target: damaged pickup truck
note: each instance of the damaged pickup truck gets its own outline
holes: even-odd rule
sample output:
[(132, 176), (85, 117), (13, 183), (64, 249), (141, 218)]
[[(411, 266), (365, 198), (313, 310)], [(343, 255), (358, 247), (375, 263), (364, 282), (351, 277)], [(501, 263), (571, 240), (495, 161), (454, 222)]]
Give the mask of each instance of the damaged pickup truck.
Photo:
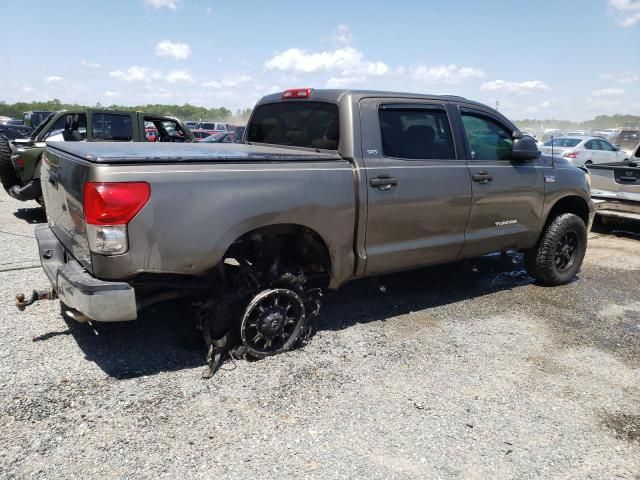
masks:
[[(48, 224), (36, 228), (42, 266), (71, 317), (102, 322), (133, 320), (144, 307), (158, 301), (184, 296), (196, 297), (212, 370), (232, 347), (256, 359), (286, 351), (306, 335), (308, 323), (319, 313), (322, 288), (336, 289), (350, 280), (452, 261), (510, 249), (524, 250), (527, 271), (543, 285), (567, 284), (579, 270), (587, 247), (587, 234), (594, 212), (584, 171), (566, 164), (554, 165), (540, 155), (533, 139), (524, 135), (496, 110), (460, 97), (360, 91), (297, 89), (267, 96), (256, 105), (241, 144), (184, 144), (48, 143), (41, 174)], [(52, 295), (35, 291), (31, 299), (19, 298), (19, 307)]]

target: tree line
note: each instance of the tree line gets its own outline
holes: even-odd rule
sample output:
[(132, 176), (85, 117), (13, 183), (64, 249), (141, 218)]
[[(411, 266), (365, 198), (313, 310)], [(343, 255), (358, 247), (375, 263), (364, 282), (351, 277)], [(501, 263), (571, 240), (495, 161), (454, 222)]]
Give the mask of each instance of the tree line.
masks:
[(557, 128), (564, 131), (575, 130), (600, 130), (628, 126), (640, 128), (640, 116), (634, 115), (627, 115), (618, 114), (614, 115), (600, 115), (590, 120), (580, 122), (576, 122), (552, 119), (539, 120), (535, 119), (525, 119), (515, 122), (522, 130), (531, 129), (536, 129), (541, 127), (548, 128)]
[(247, 121), (252, 109), (239, 109), (235, 113), (225, 107), (215, 108), (200, 107), (188, 104), (180, 105), (146, 104), (148, 105), (126, 106), (114, 104), (106, 106), (99, 103), (93, 106), (63, 103), (58, 98), (50, 101), (20, 102), (10, 104), (0, 101), (0, 116), (5, 116), (22, 119), (24, 112), (35, 111), (80, 110), (91, 108), (99, 108), (126, 111), (139, 111), (153, 114), (174, 116), (182, 120), (209, 121), (215, 120), (220, 121)]

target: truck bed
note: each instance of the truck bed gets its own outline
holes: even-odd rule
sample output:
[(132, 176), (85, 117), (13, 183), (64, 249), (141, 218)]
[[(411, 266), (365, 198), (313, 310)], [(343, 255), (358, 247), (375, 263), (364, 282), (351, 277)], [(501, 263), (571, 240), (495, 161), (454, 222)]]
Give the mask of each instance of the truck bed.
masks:
[[(353, 272), (353, 251), (356, 210), (355, 173), (352, 164), (335, 153), (319, 153), (306, 149), (265, 147), (242, 144), (175, 144), (53, 142), (47, 145), (42, 172), (42, 183), (49, 225), (66, 250), (91, 274), (101, 280), (128, 279), (140, 273), (148, 273), (197, 275), (208, 271), (215, 266), (232, 243), (244, 234), (266, 225), (303, 225), (331, 245), (340, 245), (342, 250), (331, 252), (335, 257), (336, 278), (346, 278)], [(83, 193), (85, 182), (145, 182), (150, 185), (151, 197), (145, 206), (128, 224), (129, 247), (127, 253), (111, 256), (92, 253), (89, 248), (84, 218)]]
[(156, 143), (129, 142), (125, 143), (107, 142), (48, 142), (48, 148), (62, 151), (92, 163), (101, 164), (179, 163), (224, 162), (235, 162), (240, 163), (262, 161), (284, 162), (289, 161), (324, 161), (341, 160), (340, 156), (335, 153), (323, 153), (305, 149), (273, 147), (257, 146), (248, 144)]

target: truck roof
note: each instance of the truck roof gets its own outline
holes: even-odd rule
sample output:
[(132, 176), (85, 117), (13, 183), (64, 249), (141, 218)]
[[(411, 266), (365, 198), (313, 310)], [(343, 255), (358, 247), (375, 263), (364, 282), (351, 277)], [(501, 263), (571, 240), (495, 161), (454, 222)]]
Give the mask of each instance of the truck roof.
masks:
[[(450, 95), (440, 95), (400, 92), (369, 90), (339, 89), (312, 89), (309, 99), (329, 101), (338, 101), (346, 95), (351, 95), (357, 101), (363, 98), (370, 97), (381, 97), (396, 98), (419, 99), (445, 101), (458, 101), (467, 103), (480, 105), (486, 108), (486, 105), (470, 100), (460, 96)], [(273, 102), (282, 100), (283, 92), (280, 92), (264, 96), (257, 104)]]
[(303, 151), (299, 149), (272, 147), (245, 144), (203, 143), (166, 143), (124, 142), (48, 142), (47, 147), (65, 152), (93, 163), (104, 164), (154, 163), (201, 162), (214, 161), (249, 162), (258, 160), (267, 161), (285, 161), (302, 160), (313, 161), (340, 160), (340, 156), (334, 153), (319, 153), (311, 151)]

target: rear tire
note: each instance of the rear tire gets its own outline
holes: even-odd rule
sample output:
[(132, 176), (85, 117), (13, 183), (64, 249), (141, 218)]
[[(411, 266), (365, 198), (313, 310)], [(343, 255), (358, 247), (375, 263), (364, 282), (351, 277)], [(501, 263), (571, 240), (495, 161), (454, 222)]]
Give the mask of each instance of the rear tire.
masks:
[(11, 161), (11, 150), (9, 145), (9, 141), (5, 136), (0, 136), (0, 180), (4, 189), (8, 192), (10, 188), (16, 185), (20, 185), (20, 181)]
[(548, 224), (537, 245), (532, 249), (525, 251), (524, 260), (527, 271), (535, 280), (544, 285), (553, 286), (568, 284), (579, 270), (586, 252), (587, 240), (587, 231), (584, 221), (575, 214), (565, 213), (556, 217)]

